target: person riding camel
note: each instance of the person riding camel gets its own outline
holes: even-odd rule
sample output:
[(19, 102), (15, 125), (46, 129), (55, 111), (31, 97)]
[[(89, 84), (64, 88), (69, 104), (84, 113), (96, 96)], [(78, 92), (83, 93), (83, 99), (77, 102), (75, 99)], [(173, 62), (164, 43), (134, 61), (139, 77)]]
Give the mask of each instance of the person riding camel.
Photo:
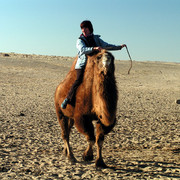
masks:
[(124, 47), (126, 47), (126, 45), (125, 44), (119, 45), (118, 46), (110, 44), (104, 41), (100, 38), (100, 35), (94, 35), (93, 32), (94, 31), (93, 28), (92, 23), (88, 20), (84, 20), (80, 25), (80, 26), (82, 33), (78, 39), (76, 45), (76, 46), (78, 50), (78, 59), (75, 66), (76, 74), (76, 79), (69, 91), (66, 97), (62, 103), (61, 106), (62, 109), (65, 109), (68, 103), (70, 103), (74, 97), (75, 94), (77, 89), (81, 83), (83, 79), (83, 76), (86, 64), (87, 59), (87, 55), (91, 55), (94, 53), (100, 52), (102, 49), (113, 50), (120, 50)]

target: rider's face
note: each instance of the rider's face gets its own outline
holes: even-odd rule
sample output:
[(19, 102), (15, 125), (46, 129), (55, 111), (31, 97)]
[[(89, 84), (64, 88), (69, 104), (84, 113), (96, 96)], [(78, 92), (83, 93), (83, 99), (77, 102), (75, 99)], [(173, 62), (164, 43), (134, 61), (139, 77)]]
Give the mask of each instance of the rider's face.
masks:
[(88, 29), (90, 28), (84, 27), (81, 29), (84, 36), (86, 37), (91, 34), (90, 30)]

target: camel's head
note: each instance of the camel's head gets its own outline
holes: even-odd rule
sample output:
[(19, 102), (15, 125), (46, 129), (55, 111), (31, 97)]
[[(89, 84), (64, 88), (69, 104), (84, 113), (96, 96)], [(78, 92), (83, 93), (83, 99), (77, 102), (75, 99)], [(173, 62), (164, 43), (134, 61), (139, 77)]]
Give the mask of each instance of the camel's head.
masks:
[(95, 55), (95, 57), (94, 61), (101, 73), (105, 74), (105, 76), (108, 72), (110, 73), (114, 73), (114, 56), (109, 52), (105, 50), (102, 50), (102, 51)]

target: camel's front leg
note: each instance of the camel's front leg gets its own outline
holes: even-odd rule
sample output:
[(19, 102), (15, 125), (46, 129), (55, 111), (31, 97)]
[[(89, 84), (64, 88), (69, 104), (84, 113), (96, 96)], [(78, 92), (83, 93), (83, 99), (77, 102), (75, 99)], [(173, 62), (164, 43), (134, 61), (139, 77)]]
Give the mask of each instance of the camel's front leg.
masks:
[(107, 167), (103, 160), (102, 155), (102, 150), (104, 139), (104, 135), (107, 135), (112, 129), (115, 125), (116, 121), (116, 119), (114, 119), (113, 124), (112, 124), (109, 126), (105, 126), (99, 121), (97, 122), (96, 127), (96, 139), (97, 151), (96, 166), (97, 167), (105, 168)]
[(95, 164), (96, 164), (96, 167), (105, 168), (107, 167), (103, 160), (102, 155), (102, 150), (104, 138), (104, 131), (102, 127), (101, 123), (97, 123), (96, 128), (96, 138), (97, 152), (97, 156)]

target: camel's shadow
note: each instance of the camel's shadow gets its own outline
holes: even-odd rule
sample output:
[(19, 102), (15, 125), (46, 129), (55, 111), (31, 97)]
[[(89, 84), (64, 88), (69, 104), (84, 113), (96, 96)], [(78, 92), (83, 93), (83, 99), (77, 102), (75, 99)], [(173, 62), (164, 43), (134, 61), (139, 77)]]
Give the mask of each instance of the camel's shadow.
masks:
[(154, 178), (162, 177), (165, 178), (180, 178), (179, 169), (180, 171), (180, 165), (175, 163), (164, 162), (154, 161), (125, 161), (121, 164), (119, 164), (115, 166), (110, 166), (109, 168), (116, 172), (122, 173), (127, 175), (128, 177), (128, 174), (136, 174), (136, 178), (137, 176), (141, 177), (142, 173), (144, 177), (146, 177), (150, 176)]
[[(129, 161), (124, 160), (120, 163), (115, 165), (109, 165), (105, 168), (96, 168), (96, 170), (100, 173), (104, 174), (113, 173), (117, 173), (127, 177), (133, 174), (136, 177), (142, 178), (142, 174), (144, 178), (151, 176), (152, 178), (156, 178), (160, 177), (165, 178), (180, 178), (179, 172), (180, 168), (180, 165), (175, 163), (164, 162), (156, 161)], [(86, 162), (82, 161), (80, 161), (77, 163), (81, 163), (84, 165), (94, 165), (93, 161)]]

